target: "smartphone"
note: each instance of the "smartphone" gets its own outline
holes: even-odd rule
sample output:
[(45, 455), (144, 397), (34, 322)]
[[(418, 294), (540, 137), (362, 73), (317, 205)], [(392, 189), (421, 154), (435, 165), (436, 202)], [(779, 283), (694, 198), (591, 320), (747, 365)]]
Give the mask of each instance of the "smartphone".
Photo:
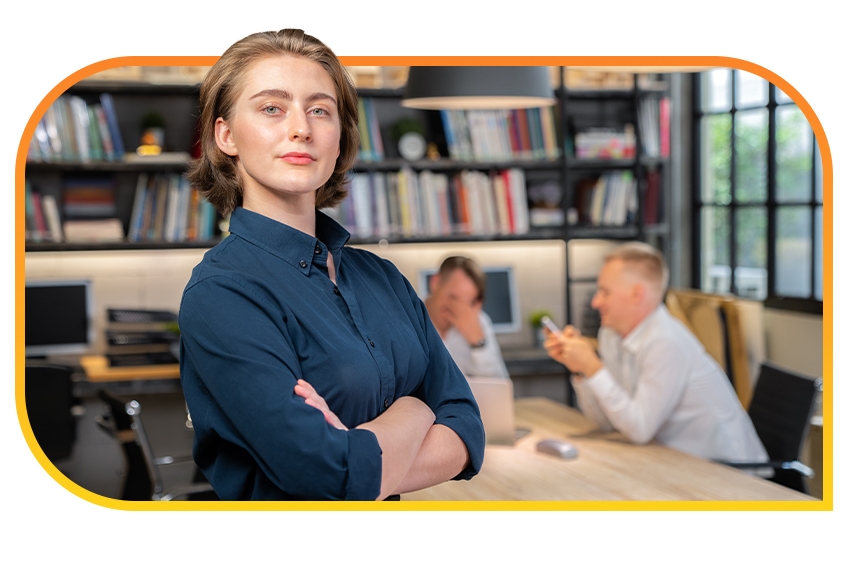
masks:
[(553, 323), (549, 317), (545, 316), (541, 318), (541, 323), (551, 332), (555, 335), (560, 336), (561, 332)]

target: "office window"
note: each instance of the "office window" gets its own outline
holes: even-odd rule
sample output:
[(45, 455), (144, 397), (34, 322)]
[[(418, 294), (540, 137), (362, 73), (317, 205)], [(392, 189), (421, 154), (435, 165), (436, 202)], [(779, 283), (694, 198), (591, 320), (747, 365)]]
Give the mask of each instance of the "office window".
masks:
[(694, 205), (695, 239), (694, 283), (706, 292), (733, 293), (742, 297), (765, 301), (770, 305), (821, 313), (823, 293), (823, 232), (821, 155), (809, 122), (795, 103), (776, 87), (760, 77), (740, 70), (716, 69), (696, 75), (695, 125), (696, 165)]

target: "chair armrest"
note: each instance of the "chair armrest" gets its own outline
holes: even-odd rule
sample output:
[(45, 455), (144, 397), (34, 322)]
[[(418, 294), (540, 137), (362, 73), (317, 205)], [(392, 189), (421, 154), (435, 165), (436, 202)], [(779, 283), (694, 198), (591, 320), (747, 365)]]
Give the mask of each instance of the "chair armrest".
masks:
[(201, 483), (188, 486), (181, 486), (173, 488), (169, 493), (159, 496), (156, 500), (163, 501), (170, 501), (175, 498), (187, 495), (201, 493), (214, 493), (214, 491), (209, 483)]
[(154, 459), (153, 464), (156, 466), (161, 466), (175, 464), (194, 463), (193, 456), (189, 455), (187, 456), (166, 456)]
[(747, 469), (767, 467), (775, 469), (793, 470), (808, 478), (814, 478), (814, 471), (808, 466), (798, 461), (770, 461), (766, 462), (747, 462), (743, 463), (737, 462), (718, 462), (738, 469)]

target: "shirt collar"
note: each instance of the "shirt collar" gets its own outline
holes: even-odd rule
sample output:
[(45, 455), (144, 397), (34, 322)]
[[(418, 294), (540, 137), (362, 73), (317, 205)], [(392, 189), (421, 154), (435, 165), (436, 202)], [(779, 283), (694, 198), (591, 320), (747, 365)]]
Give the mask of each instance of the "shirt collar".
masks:
[(647, 339), (649, 333), (648, 328), (653, 320), (658, 317), (661, 310), (665, 310), (664, 304), (660, 304), (657, 308), (642, 320), (621, 342), (622, 347), (633, 353), (637, 352)]
[(303, 274), (307, 276), (318, 250), (326, 263), (327, 248), (333, 253), (336, 270), (341, 262), (341, 251), (350, 237), (349, 232), (323, 212), (316, 210), (316, 238), (273, 219), (238, 206), (230, 215), (229, 232), (260, 247), (290, 264)]

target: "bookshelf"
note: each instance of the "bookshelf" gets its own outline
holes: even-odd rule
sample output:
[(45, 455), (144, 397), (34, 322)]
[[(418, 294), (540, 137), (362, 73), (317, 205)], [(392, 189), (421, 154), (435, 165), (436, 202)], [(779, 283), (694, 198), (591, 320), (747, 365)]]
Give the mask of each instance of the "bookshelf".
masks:
[[(363, 120), (372, 129), (368, 135), (373, 153), (355, 164), (353, 174), (363, 179), (389, 178), (403, 172), (418, 179), (436, 177), (448, 202), (464, 176), (474, 173), (493, 182), (501, 174), (524, 185), (510, 196), (524, 201), (522, 216), (517, 219), (514, 205), (505, 216), (493, 184), (479, 190), (496, 193), (489, 205), (496, 222), (483, 230), (467, 225), (441, 210), (441, 218), (448, 225), (426, 230), (423, 213), (417, 227), (359, 230), (347, 221), (340, 208), (336, 216), (353, 233), (352, 244), (466, 242), (528, 240), (647, 240), (667, 253), (668, 227), (666, 220), (670, 150), (668, 139), (668, 89), (654, 84), (644, 86), (635, 74), (628, 88), (576, 89), (567, 85), (565, 67), (558, 68), (557, 105), (534, 116), (538, 143), (529, 148), (515, 126), (532, 115), (496, 114), (486, 117), (501, 120), (500, 129), (483, 129), (491, 147), (500, 144), (501, 152), (456, 151), (456, 115), (452, 122), (443, 113), (401, 107), (402, 88), (359, 88), (360, 97), (366, 104)], [(177, 179), (185, 171), (195, 149), (198, 85), (87, 79), (71, 87), (62, 97), (76, 97), (92, 108), (102, 103), (104, 93), (113, 102), (115, 119), (126, 154), (131, 154), (140, 142), (144, 115), (155, 111), (165, 123), (161, 155), (123, 159), (106, 156), (34, 158), (25, 165), (28, 190), (53, 200), (63, 224), (65, 198), (69, 182), (87, 180), (110, 186), (113, 199), (108, 202), (109, 214), (120, 221), (123, 237), (110, 240), (53, 241), (49, 237), (29, 238), (26, 244), (26, 252), (57, 251), (209, 248), (221, 239), (220, 218), (207, 219), (206, 237), (187, 237), (181, 232), (166, 238), (160, 230), (149, 237), (133, 238), (140, 176), (150, 179)], [(417, 121), (440, 158), (409, 161), (400, 156), (391, 126), (404, 119)], [(604, 214), (605, 201), (617, 202), (615, 213)], [(607, 198), (595, 197), (602, 179)], [(381, 140), (379, 157), (373, 144), (375, 132)], [(573, 306), (567, 292), (566, 309), (569, 320)], [(572, 283), (565, 261), (567, 287)], [(375, 203), (357, 199), (376, 210)], [(507, 140), (495, 140), (498, 131)], [(587, 139), (597, 145), (581, 146)]]

